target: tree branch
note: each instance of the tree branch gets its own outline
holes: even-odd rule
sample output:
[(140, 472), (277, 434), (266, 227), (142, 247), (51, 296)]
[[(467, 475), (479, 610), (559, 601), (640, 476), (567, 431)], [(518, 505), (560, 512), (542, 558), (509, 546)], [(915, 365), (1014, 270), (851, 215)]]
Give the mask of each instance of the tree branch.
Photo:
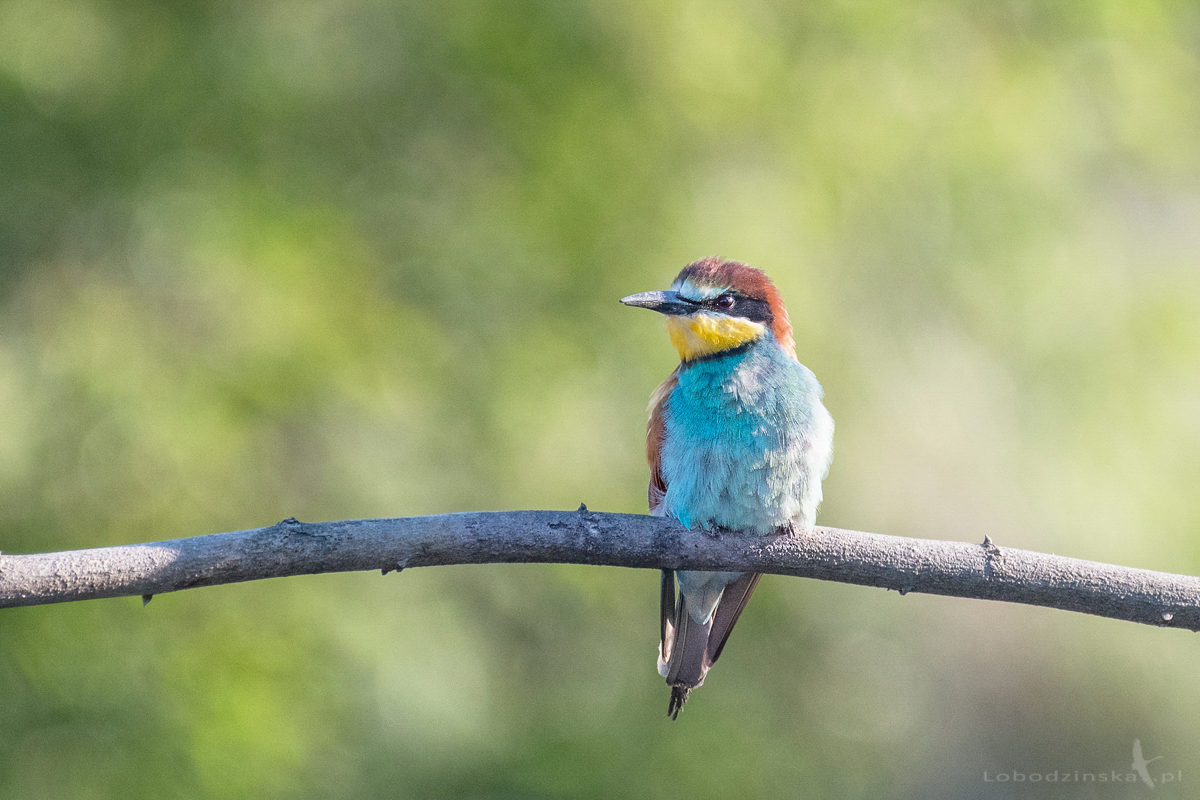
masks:
[(292, 519), (264, 528), (134, 545), (30, 555), (0, 555), (0, 608), (119, 596), (144, 596), (197, 587), (291, 575), (373, 569), (390, 571), (419, 566), (498, 563), (568, 563), (647, 568), (719, 569), (782, 574), (914, 592), (1032, 604), (1167, 627), (1200, 631), (1200, 578), (1111, 565), (997, 546), (986, 539), (983, 544), (907, 538), (821, 527), (806, 535), (758, 537), (687, 532), (672, 520), (639, 515), (591, 512), (582, 507), (576, 512), (530, 511), (460, 513), (407, 518), (305, 523)]

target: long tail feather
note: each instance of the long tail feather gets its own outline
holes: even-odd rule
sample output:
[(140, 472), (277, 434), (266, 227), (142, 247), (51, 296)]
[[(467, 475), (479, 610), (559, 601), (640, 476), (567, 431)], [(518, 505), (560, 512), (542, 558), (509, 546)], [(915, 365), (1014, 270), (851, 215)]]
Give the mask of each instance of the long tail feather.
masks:
[(688, 602), (686, 596), (680, 595), (677, 609), (674, 639), (669, 658), (666, 678), (668, 685), (695, 688), (702, 684), (710, 664), (707, 653), (709, 638), (712, 627), (712, 619), (703, 623), (698, 622), (691, 617), (687, 610)]
[(668, 654), (665, 667), (665, 679), (671, 690), (668, 714), (675, 719), (687, 698), (689, 691), (701, 685), (711, 663), (707, 654), (709, 638), (713, 620), (703, 623), (696, 622), (688, 613), (686, 597), (680, 594), (675, 609), (673, 638), (666, 650)]
[(761, 576), (754, 573), (743, 574), (725, 587), (715, 610), (708, 622), (698, 622), (689, 615), (687, 598), (681, 593), (676, 595), (674, 573), (665, 569), (662, 575), (660, 669), (671, 689), (668, 712), (671, 719), (676, 719), (691, 690), (703, 684), (707, 672), (720, 655), (727, 640), (742, 611), (749, 600)]
[(690, 689), (685, 687), (673, 686), (671, 690), (668, 709), (668, 715), (672, 720), (676, 720), (680, 711), (685, 703), (687, 699)]

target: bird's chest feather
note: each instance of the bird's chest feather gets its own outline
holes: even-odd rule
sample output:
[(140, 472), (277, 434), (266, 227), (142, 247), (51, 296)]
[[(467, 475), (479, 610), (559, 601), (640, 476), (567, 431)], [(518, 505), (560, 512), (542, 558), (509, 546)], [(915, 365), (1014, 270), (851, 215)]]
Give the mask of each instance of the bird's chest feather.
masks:
[(763, 534), (788, 523), (811, 527), (821, 498), (820, 485), (831, 456), (832, 421), (821, 403), (821, 389), (811, 372), (775, 348), (763, 344), (736, 355), (693, 363), (680, 371), (678, 383), (666, 401), (661, 465), (667, 488), (665, 511), (688, 527), (717, 527)]

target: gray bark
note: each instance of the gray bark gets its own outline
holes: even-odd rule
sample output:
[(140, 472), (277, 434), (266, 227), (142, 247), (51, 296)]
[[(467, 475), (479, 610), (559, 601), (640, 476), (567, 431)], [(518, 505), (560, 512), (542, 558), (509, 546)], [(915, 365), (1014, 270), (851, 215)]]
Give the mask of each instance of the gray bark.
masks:
[(566, 563), (648, 568), (720, 569), (781, 574), (913, 592), (1031, 604), (1168, 627), (1200, 631), (1200, 578), (1117, 566), (998, 546), (986, 539), (982, 544), (907, 538), (823, 527), (806, 534), (763, 537), (687, 532), (671, 520), (639, 515), (591, 512), (582, 507), (575, 512), (529, 511), (459, 513), (407, 518), (305, 523), (290, 519), (265, 528), (132, 545), (29, 555), (0, 555), (0, 608), (120, 596), (149, 596), (189, 588), (291, 575), (374, 569), (389, 571), (422, 566), (499, 563)]

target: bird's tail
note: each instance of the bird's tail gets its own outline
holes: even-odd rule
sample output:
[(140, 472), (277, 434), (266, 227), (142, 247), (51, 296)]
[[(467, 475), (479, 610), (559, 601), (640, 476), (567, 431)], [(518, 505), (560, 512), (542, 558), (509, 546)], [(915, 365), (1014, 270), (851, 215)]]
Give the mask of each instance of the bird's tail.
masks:
[(744, 574), (726, 587), (714, 612), (706, 622), (697, 622), (688, 612), (686, 597), (680, 592), (677, 603), (673, 570), (664, 570), (662, 592), (662, 623), (659, 668), (671, 690), (667, 715), (676, 719), (691, 690), (703, 684), (707, 672), (719, 656), (732, 628), (758, 582), (759, 574)]
[(671, 690), (668, 715), (675, 719), (687, 698), (689, 691), (703, 684), (704, 678), (712, 663), (707, 649), (713, 622), (712, 617), (706, 623), (700, 623), (691, 618), (688, 612), (686, 600), (681, 594), (675, 616), (671, 639), (664, 644), (666, 660), (665, 679)]
[(668, 716), (673, 720), (677, 719), (679, 713), (687, 699), (690, 688), (679, 686), (672, 686), (670, 696), (668, 710)]

